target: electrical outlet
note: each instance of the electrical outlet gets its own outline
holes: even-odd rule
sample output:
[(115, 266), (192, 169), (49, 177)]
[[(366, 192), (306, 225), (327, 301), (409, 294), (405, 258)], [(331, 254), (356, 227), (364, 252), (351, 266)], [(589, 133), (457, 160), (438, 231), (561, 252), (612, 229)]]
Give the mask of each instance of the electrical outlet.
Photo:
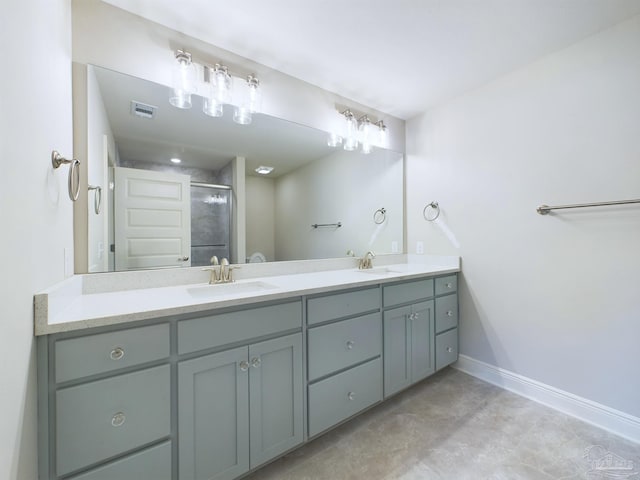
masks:
[(417, 241), (416, 244), (416, 254), (424, 254), (424, 245), (423, 241)]
[(398, 253), (398, 242), (396, 241), (392, 241), (391, 244), (391, 252), (394, 253)]

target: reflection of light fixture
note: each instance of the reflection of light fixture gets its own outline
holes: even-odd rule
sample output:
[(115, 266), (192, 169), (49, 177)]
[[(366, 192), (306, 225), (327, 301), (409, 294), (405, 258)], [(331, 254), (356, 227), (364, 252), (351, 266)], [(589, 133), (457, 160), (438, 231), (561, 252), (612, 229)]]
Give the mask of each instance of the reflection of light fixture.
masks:
[(191, 58), (191, 54), (182, 50), (176, 50), (175, 58), (178, 64), (174, 66), (173, 79), (173, 95), (170, 99), (170, 103), (175, 107), (185, 109), (191, 108), (191, 96), (195, 91), (196, 70)]
[(344, 116), (345, 122), (342, 136), (334, 132), (330, 133), (327, 139), (327, 145), (331, 147), (336, 147), (342, 145), (345, 150), (352, 151), (356, 150), (360, 144), (362, 147), (362, 153), (369, 154), (373, 147), (387, 148), (387, 128), (382, 120), (376, 121), (372, 120), (367, 114), (362, 115), (357, 121), (355, 114), (349, 108), (339, 113)]
[(214, 117), (219, 117), (223, 115), (223, 105), (231, 102), (232, 79), (226, 66), (216, 63), (213, 67), (204, 66), (204, 80), (207, 85), (207, 94), (204, 98), (203, 107), (203, 112), (208, 115)]
[(179, 164), (181, 163), (181, 159), (176, 157), (172, 158), (171, 157), (170, 161), (175, 164)]
[(343, 146), (344, 150), (351, 151), (357, 149), (358, 145), (358, 123), (354, 115), (351, 111), (348, 109), (341, 113), (344, 115), (346, 122), (346, 129), (344, 141)]
[(343, 140), (341, 136), (337, 134), (332, 132), (333, 133), (330, 133), (328, 138), (327, 141), (327, 145), (331, 147), (336, 147), (342, 144)]
[(270, 173), (274, 170), (274, 167), (264, 166), (260, 166), (255, 169), (255, 170), (258, 174), (265, 175), (269, 174)]
[(260, 107), (261, 95), (260, 83), (257, 77), (249, 74), (246, 80), (247, 88), (239, 105), (234, 110), (234, 122), (245, 125), (250, 124), (252, 120), (252, 114), (258, 112)]

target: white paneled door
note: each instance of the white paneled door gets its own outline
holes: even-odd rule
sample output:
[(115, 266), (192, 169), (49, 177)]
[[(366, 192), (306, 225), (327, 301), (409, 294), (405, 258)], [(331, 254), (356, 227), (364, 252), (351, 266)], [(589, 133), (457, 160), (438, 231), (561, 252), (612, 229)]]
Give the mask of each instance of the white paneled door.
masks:
[(117, 271), (161, 267), (190, 266), (191, 235), (190, 212), (190, 177), (186, 175), (119, 167), (114, 167), (115, 186), (114, 199), (115, 253), (115, 266)]

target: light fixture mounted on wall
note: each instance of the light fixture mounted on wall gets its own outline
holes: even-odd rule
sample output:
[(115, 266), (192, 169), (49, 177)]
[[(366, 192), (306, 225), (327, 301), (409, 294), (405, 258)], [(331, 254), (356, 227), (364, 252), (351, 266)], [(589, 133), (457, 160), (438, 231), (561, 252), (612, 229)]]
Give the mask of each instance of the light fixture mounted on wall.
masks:
[[(233, 101), (233, 77), (229, 71), (228, 67), (220, 63), (216, 63), (213, 67), (202, 64), (203, 78), (201, 85), (203, 100), (203, 113), (212, 117), (221, 117), (224, 113), (224, 105), (234, 105), (233, 121), (239, 124), (247, 125), (252, 122), (252, 114), (259, 112), (260, 108), (261, 92), (260, 82), (254, 74), (246, 76), (246, 88), (240, 92), (238, 103)], [(192, 60), (191, 54), (183, 50), (176, 50), (175, 57), (178, 64), (174, 66), (173, 87), (173, 95), (170, 99), (170, 103), (176, 107), (185, 109), (192, 108), (191, 95), (197, 92), (196, 71), (196, 65)]]
[(387, 128), (382, 120), (375, 122), (365, 113), (358, 118), (349, 108), (339, 113), (344, 116), (345, 121), (342, 135), (334, 132), (330, 133), (327, 142), (328, 146), (335, 147), (342, 145), (344, 150), (351, 151), (356, 151), (360, 145), (362, 153), (369, 154), (374, 146), (376, 147), (385, 148), (387, 144)]

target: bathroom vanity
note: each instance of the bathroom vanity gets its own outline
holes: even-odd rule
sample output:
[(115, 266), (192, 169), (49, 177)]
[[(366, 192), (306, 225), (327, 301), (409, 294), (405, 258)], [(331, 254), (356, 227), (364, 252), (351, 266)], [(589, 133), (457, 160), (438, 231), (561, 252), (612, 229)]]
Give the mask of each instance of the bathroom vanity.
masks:
[(36, 332), (38, 339), (40, 450), (40, 478), (82, 480), (152, 479), (156, 480), (235, 479), (286, 453), (457, 360), (458, 353), (457, 262), (450, 264), (402, 264), (377, 267), (365, 272), (352, 269), (249, 278), (227, 285), (187, 284), (127, 291), (84, 293), (71, 279), (65, 293), (50, 291), (36, 297)]

